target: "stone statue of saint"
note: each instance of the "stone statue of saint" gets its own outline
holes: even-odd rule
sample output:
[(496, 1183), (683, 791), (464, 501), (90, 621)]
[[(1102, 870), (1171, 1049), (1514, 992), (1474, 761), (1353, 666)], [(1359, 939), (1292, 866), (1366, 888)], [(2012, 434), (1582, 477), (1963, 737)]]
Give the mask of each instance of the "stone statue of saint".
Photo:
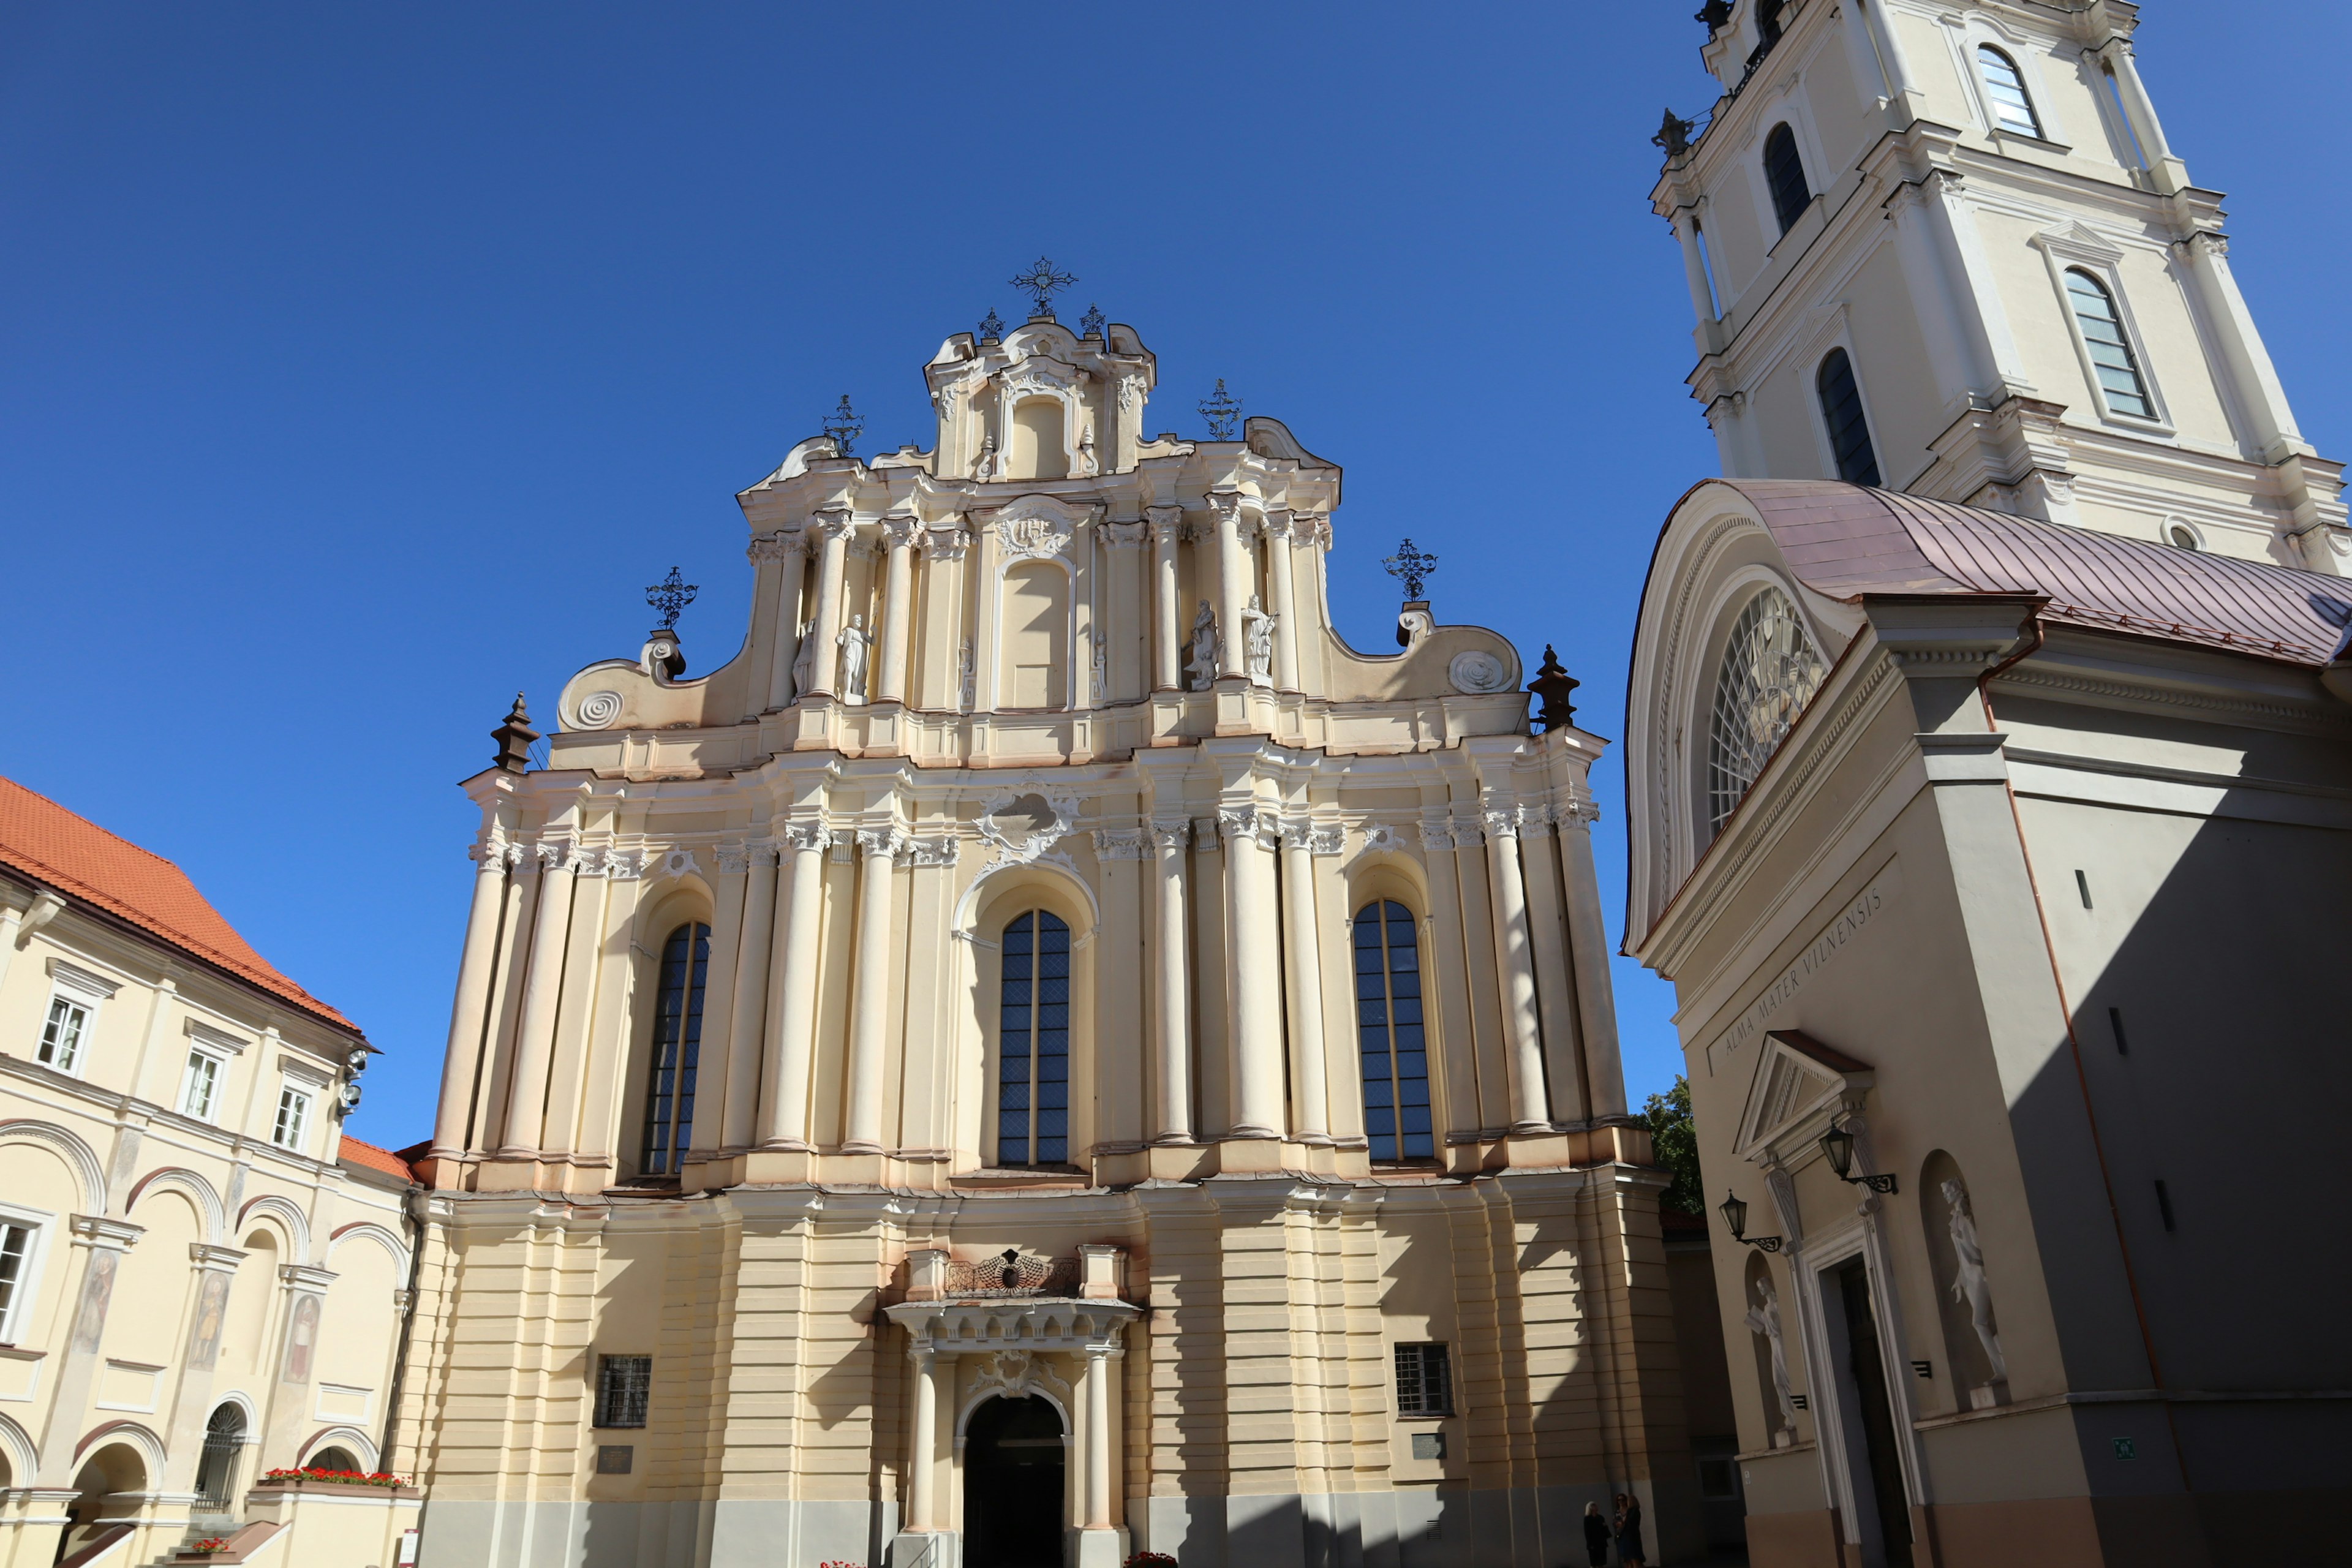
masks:
[(1263, 683), (1270, 682), (1276, 617), (1263, 611), (1259, 595), (1253, 595), (1242, 613), (1248, 673), (1252, 681)]
[(1744, 1321), (1752, 1332), (1763, 1335), (1768, 1340), (1772, 1380), (1779, 1407), (1780, 1429), (1794, 1434), (1796, 1425), (1783, 1333), (1777, 1297), (1767, 1281), (1759, 1279), (1756, 1284), (1757, 1306), (1747, 1312)]
[(1214, 613), (1208, 600), (1202, 599), (1190, 637), (1191, 656), (1185, 667), (1191, 689), (1199, 691), (1210, 689), (1216, 679), (1222, 645)]
[(1943, 1181), (1941, 1190), (1948, 1206), (1948, 1231), (1956, 1259), (1956, 1277), (1951, 1288), (1953, 1300), (1969, 1307), (1972, 1325), (1988, 1358), (1992, 1382), (2007, 1382), (2005, 1360), (1995, 1324), (1990, 1291), (1984, 1265), (1984, 1259), (1966, 1188), (1957, 1177)]
[(841, 649), (840, 670), (843, 699), (848, 704), (865, 703), (865, 686), (871, 636), (862, 627), (862, 616), (853, 615), (849, 624), (839, 632), (836, 640)]
[(794, 701), (805, 696), (812, 688), (816, 648), (814, 634), (815, 623), (812, 620), (801, 627), (798, 636), (798, 647), (793, 668), (793, 691)]

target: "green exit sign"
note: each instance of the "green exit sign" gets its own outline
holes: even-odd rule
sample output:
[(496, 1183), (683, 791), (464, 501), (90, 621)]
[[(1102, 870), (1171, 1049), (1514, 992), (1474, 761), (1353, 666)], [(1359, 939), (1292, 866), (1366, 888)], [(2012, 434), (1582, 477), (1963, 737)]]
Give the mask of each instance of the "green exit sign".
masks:
[(2129, 1437), (2117, 1437), (2112, 1440), (2115, 1457), (2117, 1460), (2128, 1461), (2137, 1459), (2135, 1439)]

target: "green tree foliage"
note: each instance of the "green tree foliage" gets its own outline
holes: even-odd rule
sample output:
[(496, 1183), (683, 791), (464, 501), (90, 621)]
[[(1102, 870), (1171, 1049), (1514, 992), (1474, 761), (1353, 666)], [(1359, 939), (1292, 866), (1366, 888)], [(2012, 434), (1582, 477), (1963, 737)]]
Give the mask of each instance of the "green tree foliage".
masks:
[(1662, 1206), (1695, 1215), (1703, 1213), (1703, 1194), (1690, 1089), (1686, 1077), (1678, 1075), (1672, 1089), (1664, 1094), (1652, 1094), (1643, 1107), (1659, 1165), (1672, 1173), (1672, 1184), (1661, 1197)]

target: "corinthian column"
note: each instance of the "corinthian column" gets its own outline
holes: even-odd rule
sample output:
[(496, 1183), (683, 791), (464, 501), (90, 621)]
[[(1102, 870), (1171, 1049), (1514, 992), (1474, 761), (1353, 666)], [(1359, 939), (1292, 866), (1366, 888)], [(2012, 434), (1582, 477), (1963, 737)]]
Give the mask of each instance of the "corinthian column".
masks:
[(1542, 1131), (1550, 1127), (1526, 901), (1516, 815), (1508, 811), (1489, 811), (1485, 819), (1496, 964), (1509, 1063), (1514, 1131)]
[(879, 678), (873, 699), (877, 702), (904, 703), (907, 668), (912, 639), (910, 609), (912, 557), (918, 525), (912, 518), (887, 519), (883, 526), (887, 549), (887, 572)]
[(1229, 973), (1232, 978), (1234, 1105), (1233, 1137), (1280, 1138), (1285, 1126), (1281, 1047), (1282, 999), (1279, 974), (1279, 927), (1275, 907), (1274, 870), (1264, 837), (1270, 826), (1255, 807), (1219, 813), (1227, 866)]
[(856, 841), (862, 859), (858, 904), (845, 1136), (842, 1146), (845, 1152), (879, 1152), (882, 1149), (884, 1058), (890, 992), (893, 868), (901, 840), (896, 829), (858, 831)]
[(1276, 689), (1287, 691), (1298, 689), (1297, 640), (1296, 628), (1292, 512), (1286, 509), (1268, 510), (1265, 526), (1275, 620), (1273, 676)]
[(494, 838), (477, 847), (478, 873), (470, 907), (445, 1059), (444, 1073), (430, 1158), (456, 1157), (465, 1152), (469, 1108), (485, 1036), (489, 988), (497, 960), (509, 847)]
[[(761, 1093), (760, 1147), (805, 1151), (807, 1144), (810, 1065), (813, 1053), (817, 978), (817, 930), (822, 900), (823, 860), (832, 837), (821, 825), (797, 824), (785, 828), (782, 837), (790, 853), (789, 884), (779, 889), (785, 908), (784, 929), (772, 966), (770, 992), (778, 1004), (771, 1008)], [(780, 866), (779, 883), (785, 884), (786, 871)]]
[(811, 526), (823, 543), (818, 566), (817, 603), (812, 636), (815, 643), (815, 655), (811, 665), (811, 690), (822, 694), (833, 695), (838, 684), (838, 637), (845, 587), (847, 544), (852, 530), (846, 511), (820, 513)]
[(1281, 831), (1281, 899), (1285, 929), (1285, 978), (1287, 984), (1292, 1051), (1297, 1075), (1295, 1135), (1306, 1142), (1328, 1142), (1328, 1122), (1324, 1012), (1311, 849), (1312, 829), (1309, 822), (1284, 823)]
[(1153, 823), (1150, 831), (1156, 849), (1158, 889), (1155, 941), (1155, 1035), (1158, 1126), (1152, 1140), (1156, 1144), (1192, 1143), (1190, 1046), (1187, 1014), (1189, 998), (1188, 930), (1184, 886), (1185, 851), (1191, 830), (1189, 821), (1180, 819), (1171, 823)]
[(541, 889), (534, 917), (526, 986), (499, 1158), (527, 1158), (539, 1152), (562, 970), (562, 950), (568, 931), (577, 851), (543, 845), (539, 851), (546, 862), (540, 874)]
[(772, 608), (775, 628), (768, 682), (767, 708), (773, 710), (790, 706), (800, 695), (793, 687), (793, 669), (797, 657), (806, 565), (807, 542), (804, 533), (781, 531), (765, 542), (777, 563), (777, 590)]
[(1177, 548), (1181, 535), (1181, 507), (1164, 503), (1148, 508), (1154, 548), (1153, 567), (1154, 599), (1152, 684), (1155, 689), (1170, 690), (1181, 689), (1180, 643), (1184, 631), (1179, 617)]
[(1206, 498), (1213, 513), (1218, 588), (1217, 619), (1223, 641), (1218, 670), (1220, 676), (1247, 676), (1247, 640), (1244, 633), (1243, 611), (1250, 595), (1249, 574), (1241, 532), (1240, 495), (1229, 492), (1213, 492)]

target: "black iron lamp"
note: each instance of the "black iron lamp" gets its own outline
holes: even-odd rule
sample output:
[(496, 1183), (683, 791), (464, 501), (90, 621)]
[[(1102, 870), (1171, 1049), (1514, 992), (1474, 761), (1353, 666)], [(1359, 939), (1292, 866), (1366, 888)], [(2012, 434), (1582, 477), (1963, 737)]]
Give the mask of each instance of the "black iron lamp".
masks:
[(1784, 1239), (1780, 1237), (1749, 1237), (1744, 1234), (1748, 1205), (1728, 1191), (1726, 1199), (1718, 1207), (1734, 1239), (1747, 1245), (1755, 1247), (1767, 1253), (1778, 1253)]
[(1855, 1140), (1852, 1132), (1841, 1124), (1832, 1124), (1821, 1137), (1819, 1143), (1835, 1175), (1850, 1184), (1864, 1185), (1875, 1194), (1891, 1194), (1897, 1191), (1897, 1178), (1892, 1173), (1865, 1174), (1859, 1176), (1851, 1174)]

